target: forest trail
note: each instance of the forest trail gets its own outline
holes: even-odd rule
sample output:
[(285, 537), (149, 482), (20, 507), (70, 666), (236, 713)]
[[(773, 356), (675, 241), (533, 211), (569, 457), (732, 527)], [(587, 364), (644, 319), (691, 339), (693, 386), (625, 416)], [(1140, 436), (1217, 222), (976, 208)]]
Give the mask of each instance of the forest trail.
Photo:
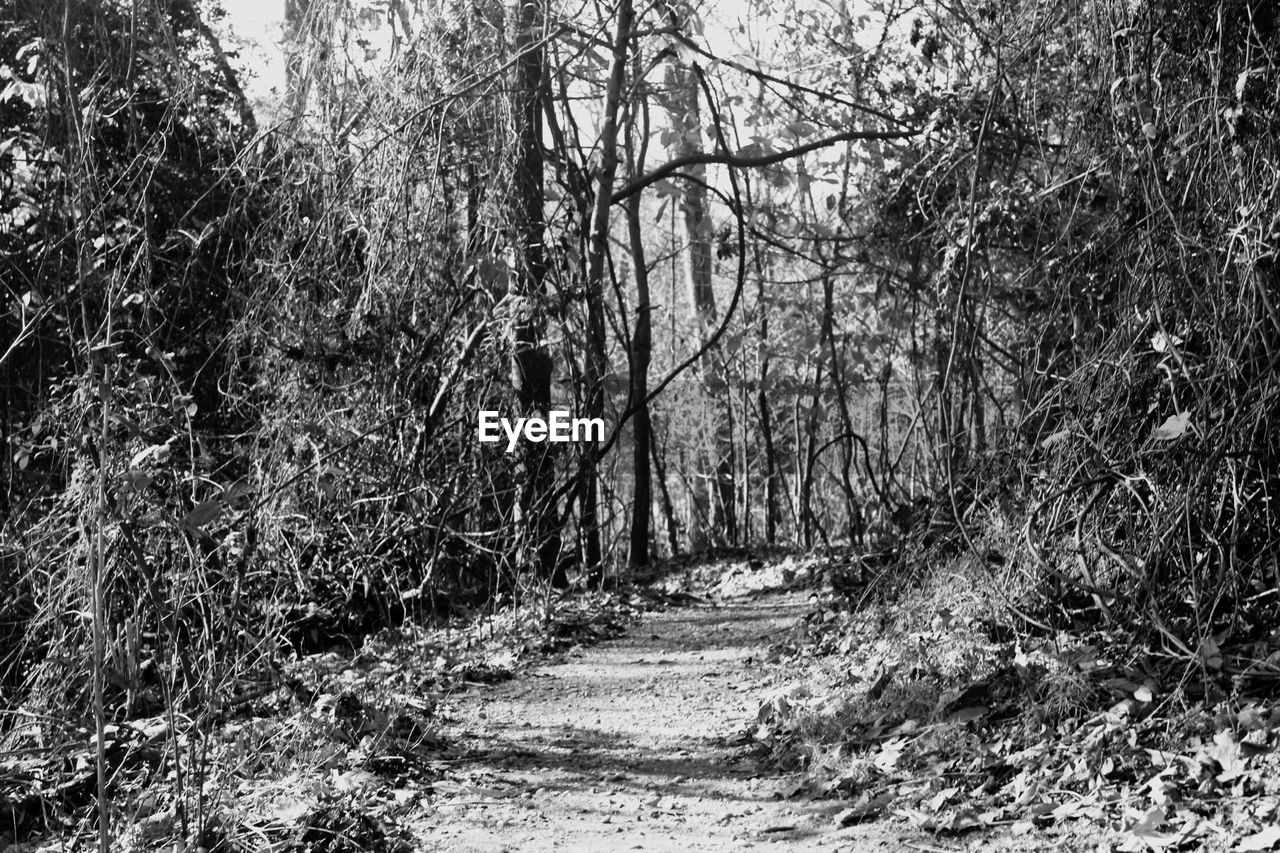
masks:
[(543, 664), (511, 681), (455, 697), (446, 734), (469, 751), (454, 770), (470, 781), (436, 799), (411, 827), (426, 849), (458, 851), (535, 850), (629, 850), (690, 851), (762, 849), (829, 851), (895, 849), (883, 827), (865, 826), (840, 830), (833, 816), (848, 804), (832, 801), (793, 801), (781, 797), (789, 778), (758, 764), (742, 736), (777, 674), (764, 660), (768, 649), (807, 609), (803, 593), (772, 594), (695, 604), (649, 614), (620, 637)]

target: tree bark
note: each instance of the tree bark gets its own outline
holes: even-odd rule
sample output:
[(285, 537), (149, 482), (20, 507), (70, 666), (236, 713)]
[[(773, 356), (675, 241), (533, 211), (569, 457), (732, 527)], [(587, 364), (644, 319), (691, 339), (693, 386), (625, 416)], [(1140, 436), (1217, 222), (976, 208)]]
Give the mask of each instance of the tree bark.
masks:
[[(648, 394), (648, 371), (651, 359), (651, 309), (640, 222), (639, 195), (627, 204), (628, 227), (632, 249), (637, 291), (637, 314), (631, 344), (630, 399), (644, 401)], [(649, 450), (652, 428), (648, 403), (642, 403), (633, 416), (633, 470), (634, 486), (631, 529), (629, 544), (629, 561), (631, 565), (642, 566), (648, 564), (652, 495), (651, 472), (649, 462)]]
[[(632, 461), (634, 485), (628, 559), (631, 566), (646, 566), (649, 560), (650, 521), (652, 506), (652, 483), (649, 457), (652, 440), (652, 426), (648, 401), (648, 375), (652, 349), (651, 312), (648, 273), (641, 226), (641, 195), (637, 193), (626, 200), (625, 211), (636, 286), (637, 309), (630, 350), (630, 383), (629, 398), (640, 406), (633, 417), (633, 434)], [(632, 135), (636, 131), (634, 118), (627, 142), (630, 173), (635, 174), (643, 165), (636, 157)]]
[[(603, 278), (608, 247), (610, 199), (618, 162), (618, 115), (627, 64), (627, 48), (634, 16), (631, 0), (619, 0), (610, 71), (606, 92), (602, 128), (597, 148), (601, 159), (590, 228), (586, 290), (587, 314), (587, 352), (584, 366), (587, 389), (587, 418), (602, 418), (604, 413), (603, 383), (607, 365)], [(598, 453), (593, 444), (584, 446), (580, 487), (581, 525), (585, 542), (585, 568), (594, 573), (603, 562), (598, 519), (598, 480), (597, 475)], [(638, 279), (643, 277), (643, 260), (638, 263)]]
[[(540, 302), (545, 290), (544, 209), (542, 133), (543, 51), (539, 45), (544, 14), (541, 0), (516, 0), (510, 15), (511, 34), (510, 42), (516, 58), (513, 68), (513, 88), (517, 121), (511, 212), (516, 239), (509, 289), (513, 307), (508, 337), (512, 352), (511, 381), (523, 416), (546, 417), (549, 410), (552, 360), (543, 339), (544, 320)], [(554, 467), (549, 451), (553, 444), (525, 442), (517, 474), (520, 484), (518, 521), (521, 527), (521, 562), (533, 562), (541, 575), (560, 587), (568, 584), (563, 568), (558, 563), (561, 543), (552, 502)]]

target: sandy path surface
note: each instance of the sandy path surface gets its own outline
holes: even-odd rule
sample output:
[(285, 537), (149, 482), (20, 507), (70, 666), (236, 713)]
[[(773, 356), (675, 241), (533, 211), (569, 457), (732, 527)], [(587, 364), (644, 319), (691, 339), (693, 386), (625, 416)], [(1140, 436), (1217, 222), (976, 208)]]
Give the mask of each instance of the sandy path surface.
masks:
[(437, 792), (412, 828), (426, 849), (455, 851), (626, 850), (693, 851), (755, 849), (804, 850), (879, 850), (899, 847), (882, 827), (863, 826), (840, 830), (832, 818), (848, 803), (780, 799), (789, 779), (759, 766), (741, 737), (777, 673), (762, 663), (767, 647), (805, 612), (804, 596), (775, 594), (752, 600), (740, 599), (651, 613), (621, 637), (543, 664), (512, 681), (457, 696), (447, 711), (454, 721), (445, 734), (470, 751), (453, 768), (461, 783)]

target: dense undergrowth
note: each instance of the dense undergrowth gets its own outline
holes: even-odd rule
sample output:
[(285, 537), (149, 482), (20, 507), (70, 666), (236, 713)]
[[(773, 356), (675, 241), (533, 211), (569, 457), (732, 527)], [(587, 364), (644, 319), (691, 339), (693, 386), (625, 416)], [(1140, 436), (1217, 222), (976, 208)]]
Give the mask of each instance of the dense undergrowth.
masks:
[[(469, 415), (479, 400), (506, 400), (504, 339), (483, 333), (505, 271), (477, 236), (500, 229), (501, 209), (431, 171), (453, 157), (492, 164), (492, 196), (503, 193), (502, 159), (477, 153), (496, 141), (442, 106), (420, 110), (415, 128), (356, 153), (333, 151), (314, 130), (282, 125), (265, 134), (225, 118), (226, 91), (195, 14), (171, 8), (130, 25), (126, 9), (84, 6), (70, 45), (61, 41), (58, 16), (18, 16), (5, 29), (4, 62), (12, 82), (2, 101), (6, 166), (16, 176), (3, 213), (11, 339), (4, 354), (6, 473), (0, 553), (0, 729), (11, 725), (15, 709), (56, 716), (90, 702), (94, 622), (106, 625), (102, 653), (108, 717), (126, 719), (163, 708), (201, 713), (244, 678), (258, 678), (294, 653), (354, 641), (384, 626), (429, 619), (535, 589), (515, 507), (516, 463), (475, 443)], [(398, 121), (464, 71), (429, 53), (411, 59), (363, 106), (369, 121)], [(138, 54), (136, 25), (173, 36), (167, 52)], [(91, 128), (75, 125), (73, 96), (101, 120)], [(480, 205), (464, 234), (456, 206)], [(440, 147), (425, 150), (411, 141), (429, 131)], [(67, 91), (60, 68), (83, 90)]]
[(900, 821), (937, 837), (957, 839), (975, 832), (983, 849), (1214, 850), (1270, 850), (1280, 837), (1275, 830), (1280, 711), (1268, 680), (1233, 677), (1223, 659), (1190, 660), (1134, 643), (1131, 632), (1091, 620), (1063, 620), (1052, 631), (1029, 625), (1009, 607), (1034, 609), (1034, 589), (980, 559), (923, 547), (910, 556), (932, 563), (912, 579), (858, 556), (789, 558), (793, 577), (827, 577), (833, 582), (802, 627), (772, 652), (788, 681), (763, 700), (750, 735), (781, 766), (803, 774), (783, 795), (843, 799), (850, 804), (837, 818), (843, 826), (884, 819)]
[[(160, 709), (106, 727), (106, 749), (113, 782), (112, 821), (121, 828), (112, 849), (131, 851), (171, 849), (314, 851), (406, 851), (415, 849), (401, 823), (422, 799), (459, 790), (457, 763), (465, 752), (445, 737), (441, 704), (462, 701), (468, 690), (513, 678), (529, 661), (615, 636), (654, 600), (633, 592), (550, 597), (534, 603), (502, 607), (492, 616), (459, 616), (426, 630), (412, 625), (378, 631), (359, 645), (302, 655), (257, 680), (240, 679), (202, 717)], [(5, 838), (33, 851), (75, 849), (85, 837), (93, 792), (94, 740), (87, 730), (63, 721), (32, 719), (14, 726), (0, 771), (0, 823)]]
[[(944, 101), (934, 116), (964, 123), (978, 136), (978, 149), (947, 135), (924, 147), (906, 176), (884, 197), (881, 218), (906, 225), (942, 257), (941, 308), (975, 339), (982, 336), (981, 320), (964, 319), (971, 299), (995, 313), (1022, 301), (1045, 318), (1032, 326), (1018, 434), (951, 465), (932, 514), (957, 547), (978, 550), (1002, 574), (1036, 590), (1024, 613), (1041, 630), (1082, 621), (1130, 633), (1133, 640), (1197, 668), (1228, 644), (1241, 652), (1227, 670), (1244, 677), (1273, 677), (1250, 648), (1267, 640), (1276, 627), (1275, 386), (1278, 191), (1276, 26), (1273, 11), (1248, 2), (1131, 5), (1129, 17), (1112, 4), (1086, 4), (1060, 18), (1042, 10), (988, 30), (991, 50), (1008, 52), (989, 83), (975, 83), (967, 109)], [(952, 166), (985, 146), (990, 170), (963, 186)], [(1011, 36), (1046, 27), (1057, 39), (1021, 51)], [(954, 256), (956, 228), (968, 229), (964, 247), (982, 247), (975, 257)], [(962, 426), (949, 447), (974, 441), (976, 412)], [(1032, 165), (1053, 175), (1036, 193)], [(944, 355), (953, 361), (963, 338)]]

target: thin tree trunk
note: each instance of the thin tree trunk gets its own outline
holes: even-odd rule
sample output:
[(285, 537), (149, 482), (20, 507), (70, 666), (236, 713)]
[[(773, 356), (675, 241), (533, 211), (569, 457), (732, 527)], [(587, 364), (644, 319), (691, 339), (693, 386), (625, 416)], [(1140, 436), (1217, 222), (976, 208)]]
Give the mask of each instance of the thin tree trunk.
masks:
[(794, 497), (789, 499), (796, 539), (803, 547), (807, 534), (808, 516), (804, 498), (805, 482), (807, 478), (807, 466), (808, 454), (804, 452), (806, 446), (802, 432), (802, 396), (798, 391), (793, 397), (791, 417), (792, 436), (795, 459), (794, 486)]
[[(641, 192), (626, 199), (625, 211), (636, 286), (637, 309), (630, 350), (630, 400), (638, 407), (633, 419), (633, 443), (632, 452), (634, 485), (628, 559), (632, 566), (648, 565), (652, 496), (651, 470), (649, 461), (652, 427), (648, 401), (648, 371), (651, 361), (652, 336), (651, 331), (651, 308), (648, 274), (641, 224)], [(629, 168), (632, 175), (639, 174), (644, 165), (636, 156), (632, 135), (635, 130), (634, 117), (627, 138)]]
[(769, 310), (765, 295), (766, 266), (761, 260), (761, 253), (757, 244), (753, 253), (757, 272), (756, 309), (759, 313), (757, 329), (758, 351), (758, 388), (756, 404), (759, 412), (761, 437), (764, 447), (764, 535), (766, 545), (775, 545), (777, 540), (779, 469), (773, 431), (773, 421), (769, 399), (770, 338), (769, 327)]
[(723, 392), (723, 415), (719, 422), (726, 434), (717, 441), (716, 449), (719, 459), (717, 466), (717, 495), (722, 514), (715, 520), (719, 528), (727, 535), (729, 544), (738, 545), (737, 491), (735, 421), (731, 389), (726, 385)]
[[(587, 313), (587, 350), (584, 369), (587, 391), (587, 418), (602, 418), (604, 413), (603, 381), (607, 369), (603, 285), (610, 221), (609, 210), (613, 184), (617, 168), (618, 113), (627, 64), (627, 46), (634, 16), (631, 0), (619, 0), (610, 71), (606, 92), (602, 130), (597, 148), (600, 155), (599, 177), (590, 227), (586, 291)], [(585, 569), (594, 573), (603, 562), (598, 519), (597, 449), (589, 442), (584, 448), (580, 487), (581, 507), (581, 526), (585, 540)]]
[[(889, 424), (890, 401), (889, 388), (893, 374), (891, 360), (887, 359), (879, 377), (880, 391), (878, 428), (879, 434), (878, 460), (884, 483), (885, 492), (889, 497), (894, 494), (894, 485), (896, 481), (896, 464), (890, 465), (889, 454), (890, 437)], [(888, 511), (890, 507), (885, 505), (884, 509)]]
[(818, 455), (818, 424), (821, 402), (820, 387), (822, 379), (822, 369), (820, 359), (815, 363), (812, 381), (813, 389), (805, 423), (805, 434), (804, 473), (800, 480), (799, 504), (801, 516), (802, 545), (807, 549), (812, 548), (814, 544), (813, 538), (815, 517), (812, 506), (814, 473)]
[(662, 504), (666, 526), (669, 549), (669, 555), (673, 557), (680, 553), (679, 544), (679, 531), (674, 508), (666, 481), (666, 475), (658, 449), (656, 432), (650, 429), (650, 454), (662, 498)]
[(851, 470), (855, 462), (853, 442), (853, 424), (847, 398), (847, 388), (844, 381), (842, 355), (838, 350), (834, 329), (834, 279), (830, 276), (823, 276), (823, 327), (830, 356), (830, 373), (841, 419), (843, 435), (839, 443), (841, 455), (841, 486), (845, 497), (847, 533), (851, 544), (861, 546), (863, 537), (863, 520), (862, 507), (851, 481)]
[[(654, 427), (649, 418), (649, 403), (642, 403), (632, 422), (632, 473), (635, 479), (635, 493), (631, 505), (631, 540), (628, 558), (632, 566), (643, 566), (649, 563), (649, 517), (653, 507), (653, 488), (649, 467), (649, 445)], [(649, 275), (644, 266), (644, 248), (640, 244), (640, 206), (638, 200), (635, 205), (627, 200), (627, 228), (631, 232), (632, 250), (635, 256), (636, 282), (636, 327), (631, 336), (631, 400), (642, 400), (649, 395), (649, 362), (652, 343), (649, 326)]]
[[(741, 539), (740, 544), (744, 547), (749, 547), (753, 537), (752, 487), (751, 444), (751, 431), (748, 426), (752, 407), (748, 383), (743, 382), (740, 389), (740, 403), (742, 414), (742, 426), (740, 430), (740, 440), (737, 445), (738, 460), (737, 469), (742, 475), (737, 490), (739, 500), (738, 515)], [(745, 347), (740, 354), (741, 368), (741, 375), (747, 377), (749, 369), (747, 351)]]
[(981, 351), (982, 327), (982, 317), (977, 307), (971, 307), (968, 323), (972, 331), (967, 362), (972, 384), (972, 393), (970, 413), (970, 422), (972, 434), (971, 448), (974, 453), (981, 453), (987, 449), (987, 438), (986, 410), (983, 398), (983, 374), (984, 370)]
[[(764, 528), (766, 545), (776, 545), (777, 533), (777, 490), (778, 484), (777, 457), (773, 435), (770, 406), (766, 389), (768, 377), (768, 359), (767, 354), (762, 361), (760, 376), (760, 389), (758, 393), (758, 405), (760, 413), (761, 429), (765, 450), (765, 489)], [(762, 324), (762, 339), (767, 339), (767, 319)]]

